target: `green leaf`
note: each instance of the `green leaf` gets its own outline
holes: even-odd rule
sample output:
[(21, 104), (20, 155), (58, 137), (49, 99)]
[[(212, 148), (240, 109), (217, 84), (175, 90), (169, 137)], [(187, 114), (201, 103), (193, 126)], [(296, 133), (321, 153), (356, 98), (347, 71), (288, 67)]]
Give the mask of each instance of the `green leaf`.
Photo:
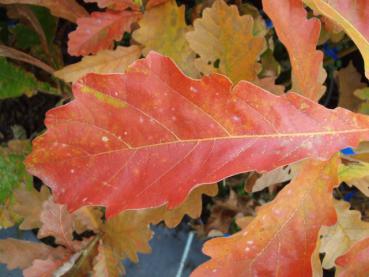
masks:
[(15, 27), (11, 29), (11, 34), (12, 32), (15, 38), (15, 47), (24, 50), (28, 49), (40, 44), (40, 40), (36, 32), (30, 27), (20, 23), (15, 26)]
[(38, 19), (44, 31), (47, 40), (49, 45), (53, 43), (55, 36), (55, 35), (57, 28), (57, 23), (58, 19), (50, 14), (49, 10), (43, 7), (35, 6), (31, 6), (33, 7), (30, 7)]
[(13, 190), (18, 187), (22, 184), (27, 187), (31, 187), (32, 183), (32, 178), (27, 172), (23, 163), (25, 156), (29, 153), (31, 149), (31, 145), (29, 141), (25, 140), (16, 140), (9, 142), (8, 147), (0, 147), (0, 204), (4, 204), (5, 201), (12, 196)]
[(13, 97), (17, 97), (23, 94), (27, 94), (30, 95), (39, 90), (44, 91), (51, 91), (51, 86), (46, 83), (40, 82), (31, 74), (27, 72), (21, 68), (14, 65), (10, 63), (4, 58), (0, 58), (0, 99), (3, 99)]

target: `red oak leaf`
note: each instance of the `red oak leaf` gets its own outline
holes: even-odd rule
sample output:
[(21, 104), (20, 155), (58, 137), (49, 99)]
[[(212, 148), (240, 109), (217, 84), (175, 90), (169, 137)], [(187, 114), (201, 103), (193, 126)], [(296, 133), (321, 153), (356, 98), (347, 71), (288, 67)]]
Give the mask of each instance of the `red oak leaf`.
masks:
[(325, 88), (323, 84), (326, 78), (326, 73), (323, 68), (323, 52), (316, 50), (320, 32), (320, 23), (318, 19), (307, 19), (307, 14), (305, 9), (301, 0), (284, 0), (280, 1), (268, 0), (263, 0), (263, 7), (265, 12), (272, 20), (276, 30), (278, 37), (286, 47), (290, 57), (292, 69), (292, 91), (297, 92), (313, 100), (317, 101), (324, 94)]
[(146, 6), (147, 9), (149, 9), (162, 4), (166, 2), (168, 2), (168, 0), (149, 0)]
[(367, 277), (369, 270), (369, 237), (354, 244), (349, 251), (342, 256), (336, 259), (335, 263), (338, 265), (337, 272), (337, 277), (353, 277), (351, 276), (360, 277)]
[(263, 172), (309, 157), (328, 159), (335, 152), (347, 146), (356, 146), (358, 142), (369, 138), (369, 117), (340, 108), (330, 110), (300, 95), (293, 93), (276, 96), (246, 81), (242, 81), (233, 87), (228, 78), (217, 74), (197, 80), (186, 77), (170, 59), (152, 51), (146, 58), (135, 62), (125, 74), (90, 74), (73, 85), (75, 99), (66, 105), (49, 111), (46, 118), (47, 132), (33, 141), (33, 151), (26, 162), (29, 171), (40, 178), (52, 188), (57, 201), (66, 204), (71, 211), (85, 205), (106, 205), (108, 217), (123, 210), (156, 207), (167, 203), (169, 210), (181, 204), (191, 190), (202, 184), (213, 183), (231, 175), (254, 170)]
[(335, 157), (330, 161), (325, 162), (308, 160), (302, 165), (296, 178), (280, 192), (274, 200), (260, 209), (256, 218), (249, 223), (245, 229), (228, 238), (220, 238), (212, 239), (204, 245), (204, 253), (213, 258), (199, 267), (193, 272), (192, 277), (206, 276), (312, 276), (311, 256), (316, 246), (319, 230), (322, 225), (333, 225), (336, 221), (336, 215), (332, 199), (332, 190), (338, 183), (337, 171), (340, 158)]
[(342, 27), (348, 36), (355, 42), (363, 57), (365, 68), (365, 74), (368, 79), (369, 77), (369, 23), (368, 19), (369, 15), (369, 0), (357, 0), (353, 1), (341, 0), (304, 0), (308, 4), (313, 4), (312, 8), (316, 9), (323, 14)]
[(111, 48), (115, 40), (120, 40), (123, 36), (124, 32), (129, 31), (132, 23), (136, 21), (141, 17), (141, 13), (137, 11), (122, 11), (118, 12), (110, 11), (104, 12), (94, 12), (88, 17), (82, 17), (77, 20), (78, 27), (75, 31), (69, 34), (68, 49), (69, 54), (76, 56), (94, 54), (101, 50)]

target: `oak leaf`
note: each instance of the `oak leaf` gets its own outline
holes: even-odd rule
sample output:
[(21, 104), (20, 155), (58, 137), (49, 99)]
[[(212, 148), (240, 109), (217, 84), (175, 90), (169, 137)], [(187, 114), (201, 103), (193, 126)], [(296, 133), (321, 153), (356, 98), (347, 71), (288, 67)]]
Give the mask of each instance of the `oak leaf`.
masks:
[(93, 270), (93, 277), (100, 277), (119, 276), (122, 272), (123, 274), (125, 273), (124, 269), (121, 264), (119, 259), (116, 257), (112, 248), (108, 246), (107, 245), (106, 247), (102, 241), (99, 242), (98, 251), (98, 255), (96, 256), (94, 265)]
[(75, 31), (69, 34), (68, 51), (70, 55), (78, 56), (82, 55), (95, 54), (101, 50), (112, 48), (114, 41), (120, 40), (123, 36), (124, 32), (130, 32), (132, 23), (137, 21), (141, 17), (141, 13), (137, 11), (122, 11), (118, 12), (110, 11), (104, 12), (94, 12), (88, 17), (82, 17), (77, 20), (78, 27)]
[(40, 219), (43, 224), (39, 230), (38, 234), (38, 238), (43, 238), (49, 236), (55, 237), (55, 242), (64, 246), (70, 250), (75, 250), (76, 248), (73, 242), (73, 229), (74, 231), (73, 222), (73, 218), (64, 205), (56, 204), (51, 198), (43, 204), (43, 209), (40, 215)]
[(369, 197), (369, 163), (364, 162), (361, 162), (357, 163), (350, 163), (346, 165), (342, 165), (340, 166), (339, 175), (340, 180), (350, 186), (354, 186), (358, 188), (362, 193)]
[(361, 76), (352, 63), (348, 63), (350, 64), (337, 72), (338, 85), (339, 89), (339, 101), (338, 106), (348, 109), (357, 113), (362, 102), (359, 98), (353, 96), (354, 91), (366, 87), (365, 83), (361, 82)]
[(137, 46), (131, 46), (129, 47), (118, 47), (114, 50), (106, 50), (100, 51), (97, 55), (93, 56), (89, 56), (83, 57), (82, 61), (66, 66), (60, 70), (53, 72), (55, 76), (67, 82), (74, 82), (76, 81), (88, 73), (123, 73), (128, 66), (134, 61), (140, 57), (141, 53), (141, 49)]
[(153, 234), (149, 226), (151, 219), (150, 213), (146, 213), (146, 210), (140, 211), (126, 211), (108, 220), (101, 230), (103, 243), (105, 247), (109, 247), (113, 250), (113, 255), (119, 260), (127, 258), (134, 262), (138, 262), (137, 252), (144, 253), (151, 253), (151, 248), (148, 242), (152, 238)]
[(14, 203), (11, 209), (13, 211), (22, 218), (22, 221), (18, 228), (22, 230), (27, 230), (41, 227), (42, 223), (40, 217), (42, 210), (44, 202), (47, 201), (50, 196), (49, 189), (44, 185), (39, 192), (34, 189), (29, 190), (24, 188), (22, 189), (18, 189), (14, 191)]
[(140, 28), (132, 33), (133, 39), (143, 45), (144, 45), (143, 54), (147, 55), (149, 51), (154, 50), (160, 53), (171, 57), (186, 74), (193, 77), (197, 77), (198, 73), (194, 66), (195, 53), (191, 50), (185, 38), (185, 34), (192, 28), (186, 25), (185, 18), (185, 10), (184, 6), (178, 7), (175, 2), (172, 0), (168, 2), (145, 12), (143, 17), (139, 22)]
[(336, 276), (341, 277), (353, 277), (351, 276), (360, 277), (367, 277), (369, 270), (369, 238), (366, 238), (357, 242), (342, 256), (336, 259), (336, 265), (338, 266), (336, 270)]
[(41, 243), (36, 243), (32, 242), (13, 239), (7, 239), (3, 240), (0, 240), (0, 262), (7, 264), (7, 268), (10, 270), (17, 268), (24, 269), (31, 266), (33, 261), (36, 259), (45, 259), (50, 256), (57, 258), (61, 258), (64, 254), (64, 250), (60, 247), (58, 248), (54, 248)]
[(74, 0), (0, 0), (0, 4), (26, 4), (42, 6), (48, 8), (53, 15), (66, 19), (72, 22), (76, 22), (77, 19), (81, 17), (87, 16), (87, 11)]
[(361, 215), (359, 211), (350, 210), (350, 205), (348, 202), (335, 200), (334, 203), (337, 214), (337, 222), (335, 225), (328, 227), (322, 227), (321, 232), (322, 236), (321, 241), (320, 252), (325, 253), (323, 261), (323, 268), (329, 269), (335, 266), (334, 261), (335, 263), (336, 258), (343, 254), (356, 242), (369, 236), (369, 222), (365, 222), (361, 220)]
[(78, 233), (82, 233), (87, 230), (93, 231), (98, 234), (100, 228), (103, 223), (102, 219), (103, 217), (103, 212), (97, 207), (82, 207), (76, 211), (72, 213), (74, 220), (74, 230)]
[(169, 228), (173, 228), (178, 225), (184, 216), (184, 215), (188, 215), (192, 218), (196, 218), (200, 217), (202, 209), (202, 194), (210, 196), (215, 196), (218, 192), (218, 188), (217, 184), (209, 184), (211, 185), (206, 185), (195, 188), (188, 196), (182, 204), (177, 207), (173, 209), (168, 209), (166, 205), (157, 208), (146, 210), (150, 215), (151, 220), (150, 223), (156, 224), (160, 222), (160, 221), (164, 221)]
[(169, 1), (172, 1), (170, 0), (148, 0), (146, 5), (146, 9), (150, 9), (165, 3)]
[(48, 259), (43, 260), (39, 259), (35, 259), (30, 267), (26, 268), (23, 272), (23, 276), (26, 277), (46, 277), (55, 276), (54, 273), (62, 264), (62, 260), (55, 260), (50, 257), (46, 258)]
[(240, 16), (237, 7), (233, 5), (229, 6), (222, 0), (216, 0), (211, 8), (204, 9), (202, 18), (194, 21), (194, 31), (187, 32), (186, 37), (193, 51), (201, 57), (195, 60), (195, 65), (200, 72), (207, 74), (214, 72), (218, 72), (227, 75), (235, 84), (241, 80), (247, 80), (252, 81), (257, 79), (257, 74), (261, 71), (261, 66), (258, 61), (262, 52), (266, 51), (266, 44), (264, 36), (255, 36), (253, 33), (254, 21), (251, 15), (246, 15)]
[(264, 173), (257, 179), (255, 183), (252, 187), (252, 192), (257, 192), (262, 190), (272, 185), (289, 181), (294, 177), (294, 170), (295, 169), (290, 166), (287, 166), (279, 168), (273, 170), (269, 172)]
[(282, 96), (275, 96), (248, 82), (241, 82), (233, 87), (229, 80), (221, 75), (214, 75), (198, 80), (187, 78), (171, 60), (156, 53), (152, 53), (145, 59), (136, 61), (125, 74), (100, 75), (90, 74), (73, 85), (75, 100), (66, 105), (49, 111), (46, 120), (48, 131), (33, 141), (33, 151), (26, 161), (28, 171), (37, 176), (53, 189), (57, 202), (66, 204), (71, 211), (85, 205), (105, 205), (108, 217), (128, 209), (136, 209), (161, 206), (167, 203), (169, 209), (173, 209), (182, 203), (190, 191), (201, 184), (214, 183), (228, 176), (249, 171), (267, 171), (309, 157), (328, 159), (333, 153), (347, 146), (354, 146), (369, 137), (369, 118), (340, 108), (329, 110), (295, 93), (289, 93)]
[(312, 276), (312, 267), (311, 258), (317, 242), (319, 230), (322, 225), (331, 225), (335, 223), (336, 216), (332, 201), (332, 190), (338, 184), (337, 171), (339, 160), (337, 156), (326, 162), (308, 160), (299, 167), (299, 172), (295, 179), (281, 191), (273, 201), (259, 209), (256, 218), (242, 230), (231, 237), (212, 239), (204, 245), (204, 253), (211, 256), (211, 260), (198, 267), (193, 273), (192, 277), (201, 276)]
[(315, 101), (319, 100), (325, 91), (323, 84), (326, 78), (326, 73), (323, 67), (323, 52), (316, 50), (320, 32), (320, 22), (317, 18), (307, 19), (307, 13), (301, 1), (299, 0), (285, 0), (281, 1), (267, 0), (263, 0), (263, 8), (265, 12), (272, 20), (276, 30), (278, 37), (288, 50), (292, 68), (292, 90), (301, 94)]
[(363, 56), (365, 67), (365, 74), (368, 79), (369, 77), (369, 24), (368, 20), (369, 14), (369, 1), (367, 0), (350, 1), (342, 0), (309, 0), (308, 2), (313, 3), (313, 8), (315, 8), (321, 13), (342, 27), (347, 34), (353, 40)]

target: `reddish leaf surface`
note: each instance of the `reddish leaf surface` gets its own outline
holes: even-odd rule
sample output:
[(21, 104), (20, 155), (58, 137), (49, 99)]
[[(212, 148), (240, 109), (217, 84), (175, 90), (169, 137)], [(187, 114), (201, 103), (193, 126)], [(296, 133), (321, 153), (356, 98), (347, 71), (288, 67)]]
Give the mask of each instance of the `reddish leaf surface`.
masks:
[(146, 6), (147, 9), (149, 9), (159, 5), (164, 4), (164, 3), (170, 1), (168, 0), (149, 0)]
[(307, 14), (305, 9), (301, 0), (284, 0), (280, 1), (270, 0), (263, 0), (263, 9), (272, 20), (279, 38), (286, 47), (290, 57), (292, 69), (292, 90), (301, 94), (313, 100), (317, 101), (323, 94), (325, 90), (323, 84), (326, 78), (326, 74), (323, 68), (323, 52), (316, 50), (320, 32), (320, 23), (318, 19), (307, 19)]
[(337, 273), (338, 271), (338, 277), (353, 277), (351, 276), (360, 277), (367, 277), (369, 270), (369, 238), (360, 241), (353, 245), (351, 249), (345, 254), (337, 259), (336, 263), (338, 266)]
[(33, 5), (42, 6), (48, 8), (53, 15), (66, 19), (72, 22), (76, 22), (76, 20), (80, 17), (86, 16), (88, 14), (85, 9), (81, 6), (74, 0), (0, 0), (0, 4), (20, 4)]
[(24, 270), (23, 273), (24, 277), (47, 277), (54, 276), (55, 271), (59, 268), (58, 267), (62, 266), (63, 262), (62, 260), (53, 260), (53, 259), (49, 257), (45, 260), (35, 259), (33, 262), (32, 266)]
[(254, 170), (262, 172), (309, 157), (327, 159), (335, 152), (347, 146), (369, 138), (369, 119), (365, 116), (342, 109), (329, 110), (299, 95), (292, 93), (276, 96), (244, 80), (232, 88), (231, 82), (223, 75), (212, 75), (199, 80), (190, 79), (181, 72), (170, 59), (153, 52), (147, 58), (135, 62), (125, 74), (100, 75), (90, 74), (73, 85), (75, 100), (64, 106), (49, 111), (46, 118), (47, 132), (34, 141), (33, 151), (26, 162), (29, 171), (40, 178), (51, 187), (58, 202), (66, 203), (71, 211), (85, 205), (102, 205), (107, 207), (107, 215), (111, 216), (122, 210), (155, 207), (168, 203), (168, 208), (174, 208), (180, 204), (191, 190), (202, 184), (213, 183), (231, 175)]
[(315, 161), (306, 161), (301, 167), (299, 173), (294, 180), (279, 193), (275, 200), (260, 209), (257, 216), (245, 229), (229, 238), (220, 238), (212, 239), (204, 245), (204, 253), (211, 256), (211, 260), (202, 265), (193, 272), (192, 277), (207, 276), (297, 276), (312, 276), (311, 256), (316, 246), (319, 230), (322, 225), (333, 225), (336, 221), (336, 215), (332, 200), (332, 190), (338, 184), (337, 169), (340, 160), (336, 157), (327, 162)]
[(65, 255), (64, 249), (62, 247), (54, 248), (41, 243), (36, 243), (32, 242), (13, 239), (6, 239), (0, 241), (0, 262), (7, 264), (7, 269), (12, 270), (18, 268), (24, 269), (30, 267), (35, 259), (43, 259), (48, 257), (61, 258)]
[(139, 8), (139, 6), (131, 0), (84, 0), (84, 2), (89, 3), (97, 3), (98, 7), (102, 8), (106, 8), (119, 11), (126, 10), (124, 9), (130, 8), (136, 10), (140, 9)]
[(101, 50), (111, 48), (115, 40), (120, 40), (122, 37), (125, 31), (130, 31), (131, 24), (136, 21), (141, 17), (141, 13), (137, 11), (123, 11), (119, 12), (107, 11), (105, 12), (94, 12), (88, 17), (79, 18), (77, 21), (78, 26), (76, 30), (69, 34), (68, 51), (70, 55), (78, 56), (83, 55), (94, 54)]
[(71, 250), (74, 249), (72, 241), (73, 237), (73, 219), (72, 215), (68, 213), (65, 206), (54, 203), (52, 199), (50, 199), (44, 203), (43, 207), (43, 211), (41, 212), (40, 219), (43, 224), (40, 229), (38, 233), (38, 238), (43, 238), (49, 236), (55, 237), (56, 243), (61, 244)]
[(355, 43), (363, 56), (365, 68), (365, 75), (369, 80), (369, 23), (368, 19), (369, 15), (369, 0), (357, 0), (353, 1), (341, 0), (305, 0), (306, 3), (311, 4), (313, 8), (315, 8), (321, 13), (329, 18), (334, 22), (342, 27), (345, 31)]

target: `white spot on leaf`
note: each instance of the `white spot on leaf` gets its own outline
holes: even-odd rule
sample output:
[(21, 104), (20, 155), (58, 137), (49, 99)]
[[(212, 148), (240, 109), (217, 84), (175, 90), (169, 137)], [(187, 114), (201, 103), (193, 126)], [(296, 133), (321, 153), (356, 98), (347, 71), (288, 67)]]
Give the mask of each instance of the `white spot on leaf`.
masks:
[(198, 91), (195, 87), (191, 86), (190, 89), (192, 92), (197, 93)]

